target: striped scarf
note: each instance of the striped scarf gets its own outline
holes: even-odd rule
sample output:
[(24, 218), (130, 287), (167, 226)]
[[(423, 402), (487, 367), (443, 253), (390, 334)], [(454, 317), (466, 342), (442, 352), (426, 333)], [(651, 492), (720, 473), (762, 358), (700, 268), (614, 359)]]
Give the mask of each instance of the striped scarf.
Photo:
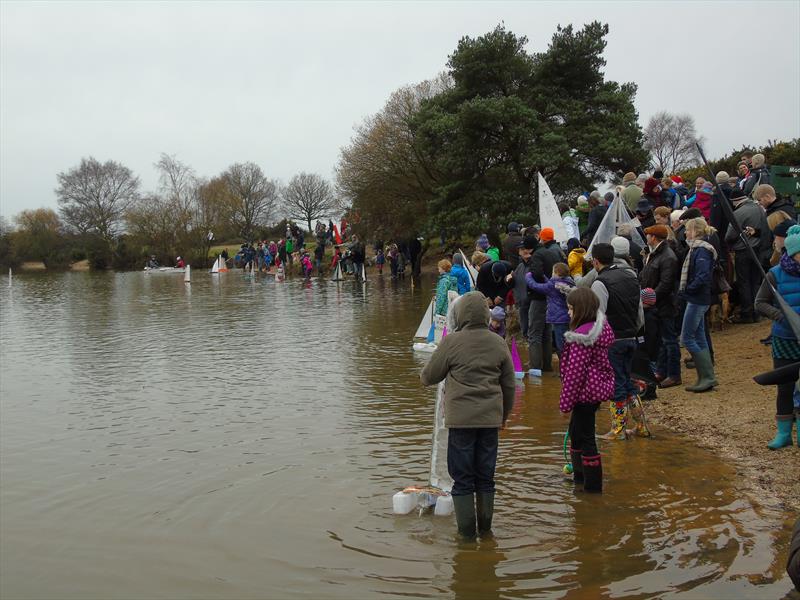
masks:
[(696, 239), (686, 242), (689, 248), (689, 250), (682, 266), (679, 291), (685, 290), (687, 284), (688, 276), (691, 260), (691, 255), (696, 248), (704, 248), (710, 251), (712, 254), (714, 262), (716, 262), (717, 256), (717, 251), (713, 246), (704, 240), (700, 239)]

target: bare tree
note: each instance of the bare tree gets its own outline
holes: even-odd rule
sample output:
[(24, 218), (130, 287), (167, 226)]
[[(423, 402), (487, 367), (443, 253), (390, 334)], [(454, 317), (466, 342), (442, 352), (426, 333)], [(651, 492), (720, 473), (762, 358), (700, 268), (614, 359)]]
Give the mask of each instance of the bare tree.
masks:
[(160, 192), (172, 209), (174, 220), (183, 234), (188, 232), (191, 224), (192, 210), (197, 191), (198, 183), (194, 170), (189, 166), (181, 162), (173, 155), (162, 153), (159, 160), (154, 165), (159, 172)]
[(230, 194), (230, 218), (231, 222), (245, 240), (251, 240), (257, 225), (265, 224), (273, 212), (277, 198), (277, 185), (266, 177), (258, 165), (249, 162), (232, 164), (222, 175)]
[(655, 168), (659, 168), (666, 174), (677, 173), (693, 167), (700, 163), (695, 143), (702, 142), (702, 138), (697, 135), (693, 117), (687, 114), (675, 115), (663, 111), (654, 115), (650, 120), (644, 132), (645, 140), (644, 147), (651, 155), (651, 165)]
[(92, 157), (82, 159), (79, 166), (57, 175), (59, 185), (56, 192), (63, 219), (71, 227), (81, 233), (95, 232), (106, 242), (111, 251), (126, 211), (138, 197), (139, 179), (124, 165), (110, 160), (102, 164)]
[(312, 231), (312, 220), (331, 215), (330, 211), (334, 208), (334, 196), (331, 184), (318, 174), (301, 172), (293, 177), (283, 189), (282, 194), (289, 216), (307, 223), (309, 231)]

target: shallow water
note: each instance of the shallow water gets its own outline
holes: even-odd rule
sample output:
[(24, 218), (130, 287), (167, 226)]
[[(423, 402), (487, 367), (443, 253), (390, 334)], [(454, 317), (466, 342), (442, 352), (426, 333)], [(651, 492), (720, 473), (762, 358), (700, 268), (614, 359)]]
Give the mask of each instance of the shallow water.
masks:
[[(214, 277), (197, 271), (188, 287), (178, 275), (83, 273), (22, 275), (0, 282), (0, 590), (2, 598), (262, 598), (267, 597), (646, 598), (779, 598), (791, 587), (784, 571), (788, 516), (758, 505), (737, 490), (736, 472), (713, 455), (664, 430), (653, 439), (602, 443), (606, 489), (601, 496), (580, 494), (561, 474), (563, 434), (567, 423), (557, 411), (557, 380), (520, 386), (513, 415), (501, 439), (494, 543), (458, 545), (453, 517), (391, 515), (391, 494), (428, 476), (434, 391), (420, 386), (418, 374), (424, 358), (412, 355), (410, 340), (430, 295), (387, 280), (362, 285), (243, 278), (238, 272)], [(602, 410), (598, 430), (608, 424)]]

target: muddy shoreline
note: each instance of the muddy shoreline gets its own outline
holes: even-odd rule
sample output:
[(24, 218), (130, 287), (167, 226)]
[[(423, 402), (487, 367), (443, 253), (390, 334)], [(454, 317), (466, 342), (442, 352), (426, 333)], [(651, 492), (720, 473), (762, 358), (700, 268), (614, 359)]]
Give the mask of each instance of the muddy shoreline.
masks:
[[(762, 319), (761, 323), (745, 325), (727, 325), (724, 330), (712, 332), (716, 356), (716, 374), (720, 384), (714, 391), (702, 394), (687, 393), (682, 386), (658, 391), (658, 399), (647, 403), (647, 415), (650, 420), (685, 435), (699, 446), (709, 448), (719, 453), (735, 468), (749, 492), (756, 495), (761, 503), (784, 510), (800, 511), (800, 449), (796, 445), (775, 451), (769, 450), (766, 444), (775, 434), (775, 388), (758, 386), (752, 379), (753, 375), (772, 369), (771, 348), (758, 342), (769, 334), (770, 323)], [(683, 369), (684, 386), (693, 384), (696, 378), (695, 372)]]

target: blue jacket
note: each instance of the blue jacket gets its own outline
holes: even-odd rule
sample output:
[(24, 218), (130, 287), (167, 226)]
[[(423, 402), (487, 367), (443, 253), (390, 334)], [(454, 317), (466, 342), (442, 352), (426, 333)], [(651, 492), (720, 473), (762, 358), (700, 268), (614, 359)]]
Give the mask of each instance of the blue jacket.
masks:
[[(789, 274), (780, 267), (780, 265), (777, 265), (768, 271), (774, 276), (777, 290), (794, 311), (800, 314), (800, 278)], [(794, 333), (784, 318), (772, 323), (772, 334), (777, 337), (792, 340), (796, 339)]]
[(690, 262), (686, 287), (682, 295), (687, 302), (698, 305), (711, 305), (711, 296), (712, 276), (715, 258), (711, 251), (705, 248), (700, 247), (693, 250), (689, 258)]
[(531, 273), (526, 274), (526, 282), (529, 288), (545, 295), (547, 299), (546, 322), (550, 324), (560, 324), (569, 323), (570, 319), (566, 299), (568, 293), (575, 287), (575, 283), (572, 277), (546, 279), (545, 283), (537, 283)]
[(453, 265), (451, 269), (450, 273), (456, 277), (458, 286), (458, 291), (459, 295), (463, 295), (471, 290), (471, 281), (470, 274), (464, 266), (460, 265)]

